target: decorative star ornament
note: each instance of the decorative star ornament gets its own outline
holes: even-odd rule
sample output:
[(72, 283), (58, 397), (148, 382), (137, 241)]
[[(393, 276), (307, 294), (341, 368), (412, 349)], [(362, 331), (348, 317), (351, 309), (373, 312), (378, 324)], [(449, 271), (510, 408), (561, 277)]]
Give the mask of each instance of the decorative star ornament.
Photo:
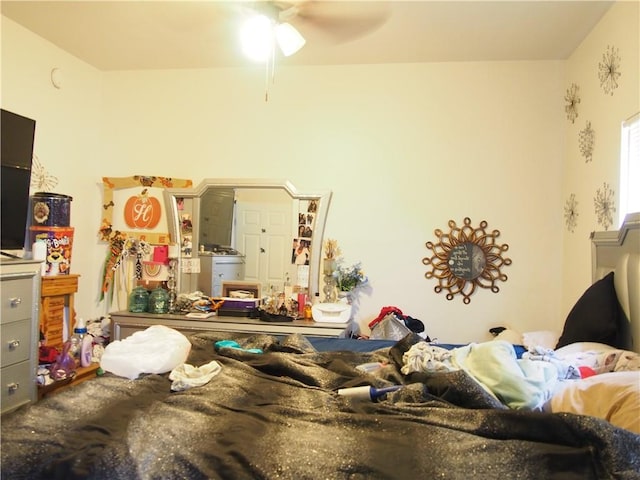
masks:
[(585, 156), (585, 162), (588, 162), (592, 161), (595, 138), (595, 133), (591, 126), (591, 122), (587, 120), (585, 129), (580, 131), (579, 136), (579, 148), (581, 153), (584, 158)]
[(578, 202), (576, 200), (575, 195), (573, 192), (565, 203), (564, 212), (565, 221), (567, 229), (573, 234), (577, 225), (577, 219), (578, 215), (577, 206)]
[(597, 218), (598, 225), (602, 225), (605, 231), (613, 224), (613, 214), (616, 210), (614, 196), (614, 191), (610, 189), (609, 185), (605, 182), (602, 189), (598, 189), (594, 198), (595, 211)]
[(50, 174), (46, 171), (36, 155), (34, 155), (32, 164), (31, 179), (30, 185), (38, 192), (50, 192), (56, 187), (59, 181), (57, 177)]
[(579, 92), (579, 88), (577, 84), (572, 83), (566, 93), (564, 98), (566, 103), (565, 110), (568, 120), (574, 123), (578, 115), (577, 106), (580, 102)]
[(600, 80), (600, 84), (606, 94), (614, 95), (614, 90), (618, 87), (618, 80), (621, 75), (620, 66), (621, 60), (618, 54), (618, 49), (612, 46), (608, 46), (606, 51), (602, 56), (602, 60), (598, 65), (598, 75)]

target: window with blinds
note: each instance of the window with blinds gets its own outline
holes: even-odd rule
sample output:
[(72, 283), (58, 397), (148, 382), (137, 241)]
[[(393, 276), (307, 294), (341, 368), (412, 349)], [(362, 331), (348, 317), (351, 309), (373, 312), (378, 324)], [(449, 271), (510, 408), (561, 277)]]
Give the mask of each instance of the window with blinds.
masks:
[(626, 214), (636, 212), (640, 212), (640, 111), (622, 123), (621, 147), (620, 168), (620, 193), (619, 224), (621, 225)]

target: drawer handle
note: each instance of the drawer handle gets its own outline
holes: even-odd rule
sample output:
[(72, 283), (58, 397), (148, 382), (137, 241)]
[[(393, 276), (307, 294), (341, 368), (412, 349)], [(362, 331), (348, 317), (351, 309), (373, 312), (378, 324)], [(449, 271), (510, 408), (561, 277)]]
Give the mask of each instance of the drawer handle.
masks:
[(20, 341), (18, 340), (11, 340), (13, 341), (9, 341), (8, 344), (10, 350), (14, 350), (18, 348), (20, 345)]
[(9, 383), (7, 386), (9, 393), (13, 393), (19, 389), (19, 383), (11, 382), (13, 383)]
[(22, 299), (19, 297), (12, 297), (10, 300), (10, 304), (12, 308), (14, 308), (18, 306), (22, 303)]

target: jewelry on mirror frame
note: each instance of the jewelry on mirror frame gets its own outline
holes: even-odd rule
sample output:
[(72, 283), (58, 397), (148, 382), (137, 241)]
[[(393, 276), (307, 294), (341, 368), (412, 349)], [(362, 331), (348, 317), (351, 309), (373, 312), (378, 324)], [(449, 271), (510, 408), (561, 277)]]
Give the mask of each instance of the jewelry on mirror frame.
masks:
[(176, 274), (177, 258), (169, 258), (168, 273), (168, 277), (167, 284), (169, 296), (168, 305), (168, 313), (175, 313), (176, 309), (176, 305), (177, 293), (176, 289), (177, 285), (176, 278)]

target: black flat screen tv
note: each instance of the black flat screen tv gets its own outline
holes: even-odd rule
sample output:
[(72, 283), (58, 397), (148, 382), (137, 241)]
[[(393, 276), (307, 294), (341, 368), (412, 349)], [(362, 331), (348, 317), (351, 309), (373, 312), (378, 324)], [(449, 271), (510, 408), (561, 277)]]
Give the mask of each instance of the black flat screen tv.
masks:
[(1, 180), (0, 203), (1, 214), (0, 250), (23, 250), (28, 229), (29, 195), (36, 121), (26, 117), (1, 109), (0, 125), (1, 135), (0, 141), (1, 161), (0, 182)]

